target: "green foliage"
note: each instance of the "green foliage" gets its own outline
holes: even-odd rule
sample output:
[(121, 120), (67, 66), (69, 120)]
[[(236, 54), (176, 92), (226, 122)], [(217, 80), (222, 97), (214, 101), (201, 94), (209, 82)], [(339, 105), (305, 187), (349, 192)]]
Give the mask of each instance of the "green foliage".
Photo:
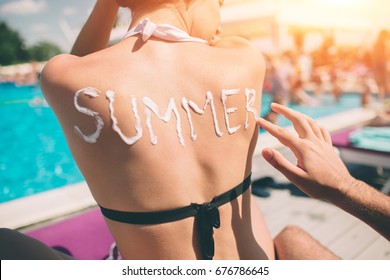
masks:
[(9, 28), (7, 24), (3, 22), (0, 22), (0, 65), (6, 65), (23, 62), (28, 60), (29, 56), (25, 46), (24, 41), (21, 37), (18, 32), (13, 30)]
[(52, 43), (45, 41), (41, 41), (36, 44), (30, 48), (28, 50), (30, 57), (31, 60), (38, 61), (46, 61), (53, 57), (54, 56), (61, 53), (61, 52), (60, 48), (56, 45)]
[(46, 41), (42, 41), (29, 48), (26, 48), (24, 40), (19, 33), (11, 28), (4, 22), (0, 21), (0, 65), (8, 65), (27, 62), (34, 61), (45, 61), (58, 54), (61, 53), (60, 48), (54, 44)]

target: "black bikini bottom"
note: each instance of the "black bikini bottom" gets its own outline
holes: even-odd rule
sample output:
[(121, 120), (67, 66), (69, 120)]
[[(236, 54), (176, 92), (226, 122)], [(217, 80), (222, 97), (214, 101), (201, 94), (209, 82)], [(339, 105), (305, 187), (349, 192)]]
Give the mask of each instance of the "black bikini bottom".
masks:
[(213, 228), (219, 228), (220, 226), (219, 207), (233, 200), (245, 192), (249, 187), (251, 183), (251, 174), (244, 181), (232, 189), (220, 195), (213, 198), (210, 202), (206, 202), (202, 204), (192, 203), (187, 206), (170, 210), (151, 212), (129, 212), (113, 210), (105, 208), (99, 205), (102, 213), (107, 218), (116, 221), (129, 224), (140, 224), (145, 225), (166, 223), (183, 219), (190, 217), (195, 217), (196, 225), (198, 231), (200, 235), (201, 248), (203, 259), (209, 260), (213, 258), (214, 254), (214, 249)]

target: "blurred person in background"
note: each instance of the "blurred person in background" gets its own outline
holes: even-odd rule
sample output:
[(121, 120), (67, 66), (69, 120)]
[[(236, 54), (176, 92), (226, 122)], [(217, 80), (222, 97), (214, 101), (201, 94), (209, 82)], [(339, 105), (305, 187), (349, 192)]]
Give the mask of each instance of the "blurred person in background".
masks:
[(386, 97), (390, 97), (390, 92), (389, 87), (390, 77), (389, 79), (390, 72), (387, 65), (388, 63), (390, 52), (389, 44), (390, 34), (388, 30), (382, 30), (379, 34), (377, 39), (373, 47), (372, 54), (372, 68), (375, 80), (377, 84), (378, 90), (379, 99), (382, 99)]

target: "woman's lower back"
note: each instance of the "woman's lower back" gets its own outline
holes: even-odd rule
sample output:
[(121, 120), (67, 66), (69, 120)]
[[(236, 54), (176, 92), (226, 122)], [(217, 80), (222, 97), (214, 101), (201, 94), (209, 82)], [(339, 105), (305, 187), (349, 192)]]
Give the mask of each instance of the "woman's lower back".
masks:
[[(185, 219), (169, 223), (149, 225), (133, 225), (121, 223), (106, 219), (107, 223), (115, 238), (121, 255), (124, 259), (203, 259), (202, 253), (201, 234), (196, 224), (195, 218), (191, 217)], [(213, 236), (215, 249), (215, 253), (213, 259), (265, 259), (274, 258), (272, 239), (269, 234), (264, 221), (261, 219), (254, 221), (251, 211), (251, 195), (248, 190), (243, 196), (236, 198), (229, 203), (219, 207), (220, 219), (220, 227), (213, 230)], [(254, 217), (258, 217), (258, 213), (254, 213)]]

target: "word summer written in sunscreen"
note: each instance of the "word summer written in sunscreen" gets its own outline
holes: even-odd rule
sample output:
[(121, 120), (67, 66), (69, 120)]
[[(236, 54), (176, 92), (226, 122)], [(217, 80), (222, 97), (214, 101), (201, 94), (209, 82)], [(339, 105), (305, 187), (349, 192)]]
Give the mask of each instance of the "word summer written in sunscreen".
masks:
[[(181, 119), (174, 97), (170, 98), (166, 112), (162, 115), (159, 109), (155, 102), (150, 97), (143, 97), (142, 101), (144, 106), (145, 120), (152, 145), (157, 145), (158, 139), (153, 130), (151, 119), (153, 114), (159, 119), (167, 123), (170, 122), (173, 113), (176, 120), (176, 128), (178, 139), (181, 145), (185, 143), (182, 132)], [(79, 105), (79, 99), (80, 95), (85, 95), (91, 98), (97, 97), (102, 93), (98, 90), (91, 87), (86, 87), (76, 92), (74, 98), (74, 106), (79, 112), (95, 119), (96, 129), (92, 134), (85, 135), (78, 126), (74, 126), (75, 132), (85, 141), (89, 143), (96, 143), (104, 126), (103, 120), (99, 113)], [(127, 145), (132, 145), (142, 138), (143, 134), (141, 119), (138, 112), (137, 99), (135, 96), (131, 96), (130, 103), (133, 116), (134, 114), (136, 135), (130, 136), (125, 136), (119, 126), (118, 121), (115, 116), (114, 104), (115, 100), (115, 93), (111, 90), (107, 90), (105, 95), (109, 101), (109, 108), (112, 124), (112, 128), (121, 138)], [(186, 113), (187, 119), (189, 123), (191, 139), (196, 142), (197, 138), (192, 120), (192, 112), (201, 115), (205, 114), (207, 107), (209, 106), (212, 114), (215, 132), (218, 137), (224, 136), (219, 126), (215, 107), (214, 98), (209, 90), (206, 94), (206, 98), (204, 106), (200, 107), (195, 103), (182, 96), (181, 105)], [(224, 110), (225, 124), (229, 134), (234, 134), (241, 128), (241, 124), (231, 128), (228, 115), (239, 110), (235, 107), (227, 107), (226, 103), (229, 96), (235, 95), (240, 93), (240, 89), (223, 89), (221, 93), (221, 100)], [(256, 90), (245, 88), (246, 106), (246, 116), (244, 129), (249, 129), (249, 114), (252, 114), (256, 120), (258, 114), (255, 108)]]

